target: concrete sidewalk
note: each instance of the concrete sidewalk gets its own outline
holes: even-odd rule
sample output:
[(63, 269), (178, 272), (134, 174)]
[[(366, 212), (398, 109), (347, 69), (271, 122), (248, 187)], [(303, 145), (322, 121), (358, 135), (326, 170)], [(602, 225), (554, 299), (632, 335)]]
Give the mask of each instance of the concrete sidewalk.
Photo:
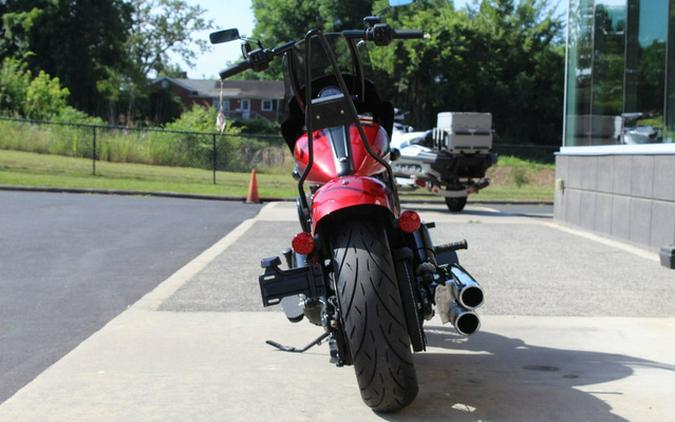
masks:
[(303, 345), (321, 332), (305, 322), (292, 325), (279, 312), (261, 312), (253, 262), (282, 248), (296, 228), (294, 209), (286, 204), (267, 206), (254, 220), (249, 220), (100, 330), (0, 406), (0, 421), (144, 420), (210, 420), (215, 421), (286, 420), (549, 420), (636, 421), (669, 420), (675, 412), (675, 301), (675, 273), (660, 268), (649, 253), (609, 241), (585, 237), (555, 227), (546, 219), (499, 215), (487, 209), (471, 208), (467, 214), (452, 215), (430, 208), (423, 217), (440, 223), (434, 235), (438, 242), (466, 237), (473, 248), (463, 254), (464, 264), (485, 284), (487, 295), (482, 332), (466, 340), (436, 319), (428, 325), (429, 351), (415, 355), (421, 392), (413, 405), (396, 415), (376, 415), (361, 403), (353, 369), (330, 366), (325, 344), (303, 355), (278, 352), (263, 343), (269, 338), (291, 345)]
[[(0, 408), (0, 419), (10, 421), (76, 421), (80, 420), (151, 421), (250, 421), (255, 420), (306, 421), (380, 420), (361, 401), (352, 368), (337, 368), (329, 364), (326, 345), (303, 355), (278, 352), (263, 343), (271, 338), (300, 346), (320, 332), (306, 323), (290, 326), (280, 313), (181, 313), (132, 310), (118, 318), (24, 388)], [(616, 421), (618, 415), (632, 421), (669, 420), (675, 412), (672, 400), (675, 389), (675, 320), (610, 318), (512, 317), (485, 317), (483, 331), (470, 339), (461, 338), (434, 320), (429, 331), (430, 349), (414, 357), (422, 390), (413, 405), (400, 414), (385, 416), (391, 420), (502, 420), (525, 421), (565, 420), (580, 421)]]

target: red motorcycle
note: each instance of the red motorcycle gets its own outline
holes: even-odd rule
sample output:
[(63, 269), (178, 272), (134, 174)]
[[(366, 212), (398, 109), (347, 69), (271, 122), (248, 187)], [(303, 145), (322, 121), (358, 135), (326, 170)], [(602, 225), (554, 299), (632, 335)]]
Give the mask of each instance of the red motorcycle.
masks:
[[(224, 79), (248, 69), (263, 71), (276, 57), (283, 56), (289, 108), (281, 130), (297, 162), (294, 174), (298, 181), (297, 207), (302, 230), (291, 240), (291, 248), (283, 252), (287, 269), (282, 269), (280, 257), (262, 259), (264, 274), (259, 277), (263, 306), (281, 304), (289, 320), (296, 323), (304, 318), (323, 328), (324, 334), (300, 350), (268, 340), (270, 345), (287, 352), (303, 352), (325, 340), (329, 342), (331, 361), (340, 366), (353, 364), (363, 401), (377, 412), (396, 411), (412, 402), (418, 393), (418, 383), (411, 351), (425, 351), (424, 320), (433, 317), (435, 305), (444, 323), (450, 321), (460, 333), (468, 335), (478, 330), (480, 322), (474, 310), (483, 303), (483, 293), (479, 285), (458, 263), (455, 250), (466, 248), (466, 242), (433, 246), (428, 230), (435, 224), (422, 222), (415, 211), (401, 211), (393, 173), (387, 160), (394, 159), (388, 145), (395, 117), (392, 105), (380, 98), (373, 84), (365, 78), (359, 48), (369, 41), (381, 47), (397, 39), (423, 38), (422, 31), (396, 31), (373, 16), (364, 19), (366, 29), (327, 33), (313, 29), (304, 38), (272, 49), (251, 49), (247, 39), (243, 47), (246, 60), (219, 74)], [(235, 29), (212, 34), (212, 43), (239, 38)]]

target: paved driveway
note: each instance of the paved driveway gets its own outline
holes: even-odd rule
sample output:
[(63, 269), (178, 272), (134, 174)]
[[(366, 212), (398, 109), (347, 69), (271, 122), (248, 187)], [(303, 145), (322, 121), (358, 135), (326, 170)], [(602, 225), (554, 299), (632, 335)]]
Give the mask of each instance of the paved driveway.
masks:
[(240, 203), (140, 197), (16, 192), (0, 192), (0, 403), (4, 400), (183, 265), (226, 234), (243, 220), (256, 214), (259, 207)]

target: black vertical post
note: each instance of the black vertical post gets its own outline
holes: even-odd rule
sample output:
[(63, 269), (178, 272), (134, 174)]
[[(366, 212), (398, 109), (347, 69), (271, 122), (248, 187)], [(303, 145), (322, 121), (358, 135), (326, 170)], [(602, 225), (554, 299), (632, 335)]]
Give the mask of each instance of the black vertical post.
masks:
[(212, 134), (213, 158), (213, 184), (216, 184), (216, 169), (217, 157), (216, 138), (216, 134)]
[(96, 166), (97, 150), (96, 127), (94, 127), (96, 126), (92, 127), (93, 133), (93, 142), (92, 163), (92, 172), (95, 177), (96, 173)]

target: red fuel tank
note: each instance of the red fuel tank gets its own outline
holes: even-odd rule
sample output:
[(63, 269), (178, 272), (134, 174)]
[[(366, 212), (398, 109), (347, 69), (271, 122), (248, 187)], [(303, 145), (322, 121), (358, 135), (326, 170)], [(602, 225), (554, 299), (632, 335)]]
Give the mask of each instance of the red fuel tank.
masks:
[[(322, 184), (338, 177), (336, 169), (335, 160), (331, 147), (327, 130), (318, 130), (313, 133), (314, 163), (306, 181)], [(356, 125), (349, 125), (349, 137), (352, 151), (351, 156), (353, 161), (354, 175), (361, 176), (370, 176), (381, 172), (386, 169), (376, 160), (369, 155), (362, 142)], [(374, 153), (383, 156), (388, 153), (388, 137), (386, 132), (378, 123), (361, 122), (369, 144)], [(303, 134), (296, 142), (294, 150), (294, 157), (299, 168), (301, 174), (307, 166), (309, 155), (307, 135)]]

